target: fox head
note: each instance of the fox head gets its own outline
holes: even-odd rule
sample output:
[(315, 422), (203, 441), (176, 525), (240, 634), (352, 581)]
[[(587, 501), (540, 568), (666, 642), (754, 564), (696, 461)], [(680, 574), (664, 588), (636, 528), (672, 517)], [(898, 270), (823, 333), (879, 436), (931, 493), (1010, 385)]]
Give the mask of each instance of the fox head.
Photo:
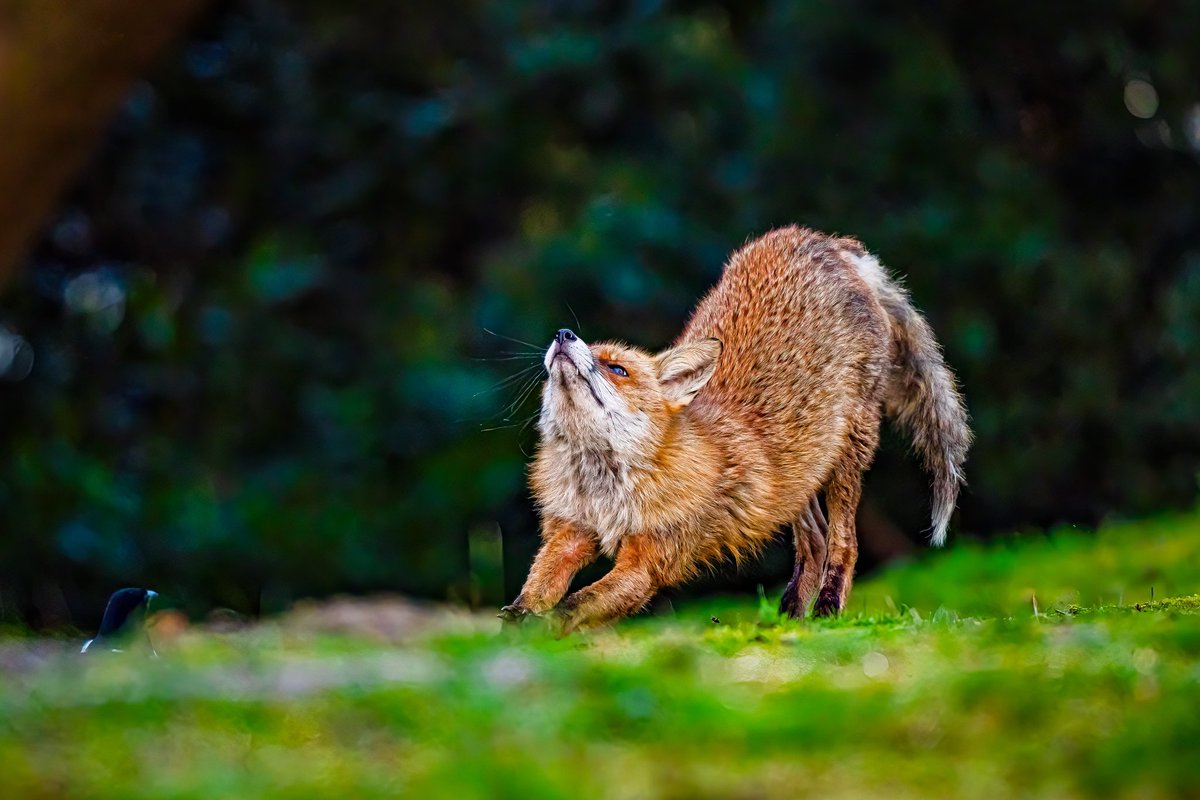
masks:
[(715, 373), (722, 347), (717, 339), (705, 339), (683, 343), (655, 355), (623, 344), (608, 342), (589, 345), (570, 330), (561, 329), (547, 350), (544, 361), (548, 376), (543, 391), (539, 428), (543, 438), (589, 449), (602, 450), (627, 459), (648, 455), (675, 415), (683, 410)]

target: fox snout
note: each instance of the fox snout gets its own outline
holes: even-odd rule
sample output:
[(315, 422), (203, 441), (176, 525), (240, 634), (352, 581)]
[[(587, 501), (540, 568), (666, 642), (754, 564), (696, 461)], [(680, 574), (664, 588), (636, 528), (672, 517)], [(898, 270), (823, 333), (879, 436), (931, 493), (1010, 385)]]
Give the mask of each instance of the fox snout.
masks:
[(558, 330), (547, 351), (544, 362), (547, 371), (552, 371), (557, 358), (572, 364), (582, 373), (589, 370), (593, 364), (594, 358), (588, 345), (584, 342), (570, 329), (565, 328)]

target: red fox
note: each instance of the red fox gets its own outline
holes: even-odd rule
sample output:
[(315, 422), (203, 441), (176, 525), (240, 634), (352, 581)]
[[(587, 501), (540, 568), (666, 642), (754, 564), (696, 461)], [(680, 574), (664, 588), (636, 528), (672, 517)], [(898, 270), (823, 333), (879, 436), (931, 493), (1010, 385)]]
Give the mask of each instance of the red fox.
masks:
[[(546, 353), (538, 449), (531, 471), (531, 485), (541, 516), (542, 543), (520, 595), (500, 613), (506, 621), (551, 611), (564, 634), (640, 611), (660, 588), (682, 582), (725, 557), (738, 560), (759, 550), (784, 524), (792, 527), (796, 551), (795, 570), (781, 602), (781, 612), (794, 617), (833, 615), (844, 609), (857, 555), (855, 520), (862, 475), (874, 459), (882, 416), (889, 416), (908, 432), (933, 481), (932, 545), (943, 545), (971, 439), (965, 406), (930, 328), (901, 287), (859, 242), (792, 226), (771, 232), (736, 251), (676, 342), (658, 355), (619, 343), (587, 344), (569, 329), (559, 330)], [(603, 553), (616, 561), (607, 576), (563, 599), (576, 572)], [(828, 522), (817, 498), (824, 491)]]

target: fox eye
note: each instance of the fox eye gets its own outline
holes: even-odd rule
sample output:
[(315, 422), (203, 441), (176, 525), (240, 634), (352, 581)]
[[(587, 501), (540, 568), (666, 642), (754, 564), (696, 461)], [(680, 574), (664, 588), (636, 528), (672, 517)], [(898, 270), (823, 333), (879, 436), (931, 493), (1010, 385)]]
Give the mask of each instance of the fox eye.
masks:
[(622, 366), (618, 364), (606, 364), (607, 368), (613, 373), (622, 377), (628, 377), (628, 371)]

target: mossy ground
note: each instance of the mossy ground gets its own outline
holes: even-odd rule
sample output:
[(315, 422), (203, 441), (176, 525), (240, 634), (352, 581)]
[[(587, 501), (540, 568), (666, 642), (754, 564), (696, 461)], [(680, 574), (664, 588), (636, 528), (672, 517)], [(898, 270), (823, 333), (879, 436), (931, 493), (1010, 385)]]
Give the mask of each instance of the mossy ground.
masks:
[(995, 545), (958, 544), (856, 586), (848, 614), (839, 620), (798, 623), (778, 620), (769, 604), (743, 598), (692, 602), (668, 616), (637, 618), (610, 629), (557, 641), (535, 627), (497, 636), (490, 622), (468, 619), (388, 641), (276, 623), (234, 634), (192, 631), (164, 647), (160, 659), (62, 655), (20, 660), (10, 654), (37, 643), (11, 641), (0, 697), (0, 797), (448, 797), (452, 798), (609, 797), (1196, 797), (1200, 788), (1200, 515), (1111, 526), (1094, 535), (1072, 531), (1010, 539)]

